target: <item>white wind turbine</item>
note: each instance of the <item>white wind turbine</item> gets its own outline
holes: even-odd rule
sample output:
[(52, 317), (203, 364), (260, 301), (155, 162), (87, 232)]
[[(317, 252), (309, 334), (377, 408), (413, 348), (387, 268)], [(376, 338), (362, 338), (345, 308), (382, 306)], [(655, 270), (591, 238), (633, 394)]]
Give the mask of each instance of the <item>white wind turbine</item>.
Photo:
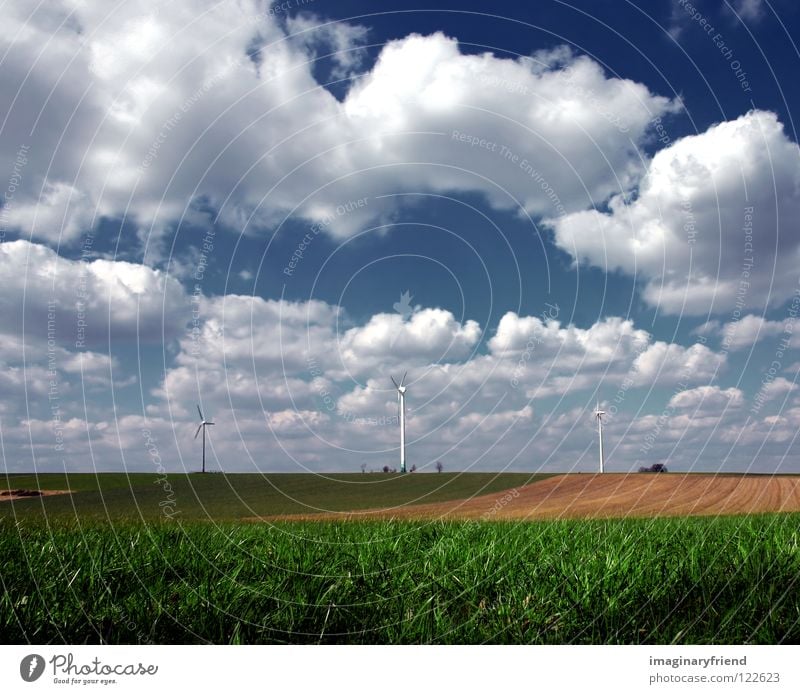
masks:
[(600, 410), (598, 401), (594, 414), (598, 423), (599, 444), (600, 466), (600, 473), (604, 473), (604, 459), (603, 436), (602, 417), (607, 412)]
[(205, 459), (206, 437), (206, 427), (210, 425), (214, 425), (215, 423), (211, 421), (206, 421), (203, 415), (199, 405), (196, 406), (201, 420), (194, 438), (196, 439), (202, 429), (202, 473), (205, 473)]
[(405, 395), (407, 388), (404, 384), (407, 375), (406, 371), (399, 385), (392, 376), (391, 378), (392, 382), (397, 390), (398, 394), (398, 403), (400, 432), (400, 472), (405, 474), (406, 470), (405, 441)]

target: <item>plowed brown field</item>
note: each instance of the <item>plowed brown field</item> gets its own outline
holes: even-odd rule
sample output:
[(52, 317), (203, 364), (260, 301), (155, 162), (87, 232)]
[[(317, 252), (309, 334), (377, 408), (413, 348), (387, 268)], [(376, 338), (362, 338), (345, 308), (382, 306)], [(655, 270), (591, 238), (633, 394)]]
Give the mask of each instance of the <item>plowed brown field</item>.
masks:
[(39, 490), (17, 489), (13, 489), (9, 490), (0, 490), (0, 501), (12, 501), (31, 498), (40, 498), (46, 496), (50, 496), (62, 494), (68, 494), (72, 493), (71, 490)]
[(393, 509), (378, 509), (356, 512), (311, 514), (271, 517), (269, 520), (448, 519), (525, 520), (579, 518), (641, 517), (740, 514), (800, 510), (800, 476), (711, 475), (670, 473), (652, 474), (607, 474), (564, 474), (503, 492), (443, 503), (411, 505)]

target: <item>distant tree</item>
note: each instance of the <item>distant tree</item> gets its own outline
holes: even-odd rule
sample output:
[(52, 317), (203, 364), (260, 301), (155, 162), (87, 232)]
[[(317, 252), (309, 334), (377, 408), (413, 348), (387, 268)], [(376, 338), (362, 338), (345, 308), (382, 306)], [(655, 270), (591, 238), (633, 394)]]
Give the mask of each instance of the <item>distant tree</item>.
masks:
[(362, 463), (361, 466), (361, 471), (363, 475), (366, 471), (366, 463)]
[(389, 473), (390, 471), (390, 469), (388, 465), (385, 465), (383, 468), (383, 472), (385, 473)]
[(648, 467), (640, 467), (638, 471), (641, 473), (664, 473), (669, 472), (665, 464), (659, 463), (655, 463)]
[(441, 473), (443, 470), (443, 464), (441, 461), (437, 461), (435, 466), (438, 473)]
[(412, 473), (416, 471), (416, 466), (415, 464), (411, 466), (410, 471)]

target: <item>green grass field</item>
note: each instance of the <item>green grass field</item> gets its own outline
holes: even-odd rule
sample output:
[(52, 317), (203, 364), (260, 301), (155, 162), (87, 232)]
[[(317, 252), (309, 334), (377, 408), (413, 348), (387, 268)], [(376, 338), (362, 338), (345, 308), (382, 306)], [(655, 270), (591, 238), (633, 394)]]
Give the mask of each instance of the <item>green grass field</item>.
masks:
[(800, 643), (800, 538), (797, 514), (743, 517), (522, 523), (394, 523), (390, 522), (245, 524), (54, 524), (0, 522), (3, 594), (0, 603), (0, 637), (4, 642), (67, 643), (681, 643)]
[(184, 521), (197, 520), (232, 521), (255, 516), (356, 510), (455, 500), (500, 491), (542, 479), (548, 475), (517, 473), (372, 474), (332, 474), (323, 476), (306, 474), (171, 474), (167, 475), (103, 473), (97, 474), (0, 475), (0, 489), (72, 489), (73, 494), (0, 502), (0, 517), (29, 520), (136, 520), (157, 521), (167, 516)]

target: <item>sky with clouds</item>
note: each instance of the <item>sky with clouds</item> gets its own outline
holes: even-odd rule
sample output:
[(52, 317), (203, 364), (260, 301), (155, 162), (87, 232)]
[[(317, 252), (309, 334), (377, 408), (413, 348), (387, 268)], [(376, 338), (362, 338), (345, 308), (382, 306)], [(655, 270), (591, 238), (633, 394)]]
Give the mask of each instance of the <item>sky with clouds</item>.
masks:
[(114, 3), (63, 1), (41, 4), (8, 2), (0, 35), (0, 162), (0, 442), (6, 471), (198, 470), (197, 405), (217, 424), (209, 433), (208, 468), (227, 471), (354, 471), (399, 466), (398, 403), (390, 378), (407, 373), (407, 463), (428, 472), (441, 460), (446, 470), (585, 471), (597, 469), (596, 402), (606, 410), (606, 470), (627, 471), (660, 462), (675, 470), (800, 472), (800, 153), (796, 123), (799, 12), (789, 0), (685, 0), (511, 3), (375, 4), (355, 1), (153, 0)]

